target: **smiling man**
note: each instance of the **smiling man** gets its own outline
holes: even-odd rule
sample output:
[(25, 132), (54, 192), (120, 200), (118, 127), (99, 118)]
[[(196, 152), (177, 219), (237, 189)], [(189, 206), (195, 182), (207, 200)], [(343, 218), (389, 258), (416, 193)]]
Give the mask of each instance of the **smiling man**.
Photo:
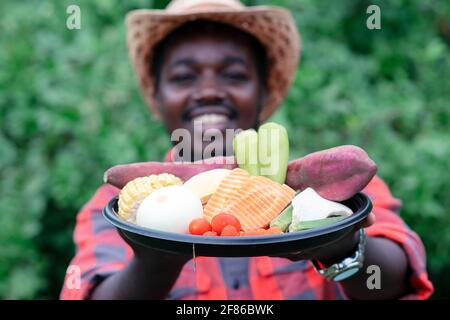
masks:
[[(102, 186), (78, 215), (74, 238), (78, 251), (71, 264), (79, 268), (81, 275), (80, 287), (72, 286), (74, 274), (68, 274), (61, 295), (63, 299), (340, 299), (348, 298), (361, 299), (428, 298), (433, 290), (426, 273), (424, 248), (418, 236), (407, 227), (397, 214), (400, 204), (380, 178), (375, 177), (364, 190), (373, 200), (373, 213), (346, 236), (327, 246), (308, 251), (294, 252), (286, 257), (223, 258), (197, 257), (195, 273), (191, 257), (161, 252), (143, 247), (124, 238), (102, 216), (102, 209), (119, 190), (109, 185)], [(183, 160), (193, 160), (200, 157), (206, 146), (202, 134), (212, 129), (224, 133), (228, 129), (241, 129), (256, 128), (272, 114), (285, 96), (294, 75), (300, 52), (300, 44), (298, 32), (288, 11), (277, 7), (246, 7), (234, 0), (185, 0), (172, 2), (166, 10), (136, 10), (127, 17), (128, 37), (131, 59), (139, 80), (143, 95), (154, 114), (163, 121), (169, 134), (184, 128), (192, 137), (192, 151), (180, 154)], [(369, 276), (366, 272), (370, 266), (377, 266), (381, 272), (381, 289), (375, 290), (366, 283)], [(341, 268), (341, 277), (329, 282), (335, 266)], [(353, 260), (360, 262), (359, 271), (355, 274), (350, 270)], [(230, 148), (231, 139), (223, 139), (222, 150)], [(165, 160), (172, 161), (175, 156), (172, 151)], [(328, 271), (319, 273), (316, 269), (324, 268)], [(366, 228), (367, 238), (361, 230)], [(200, 128), (200, 136), (194, 129)]]
[[(169, 134), (181, 128), (186, 129), (189, 137), (204, 136), (209, 132), (219, 131), (223, 138), (223, 154), (226, 154), (227, 141), (230, 148), (232, 138), (231, 134), (236, 129), (254, 128), (258, 126), (260, 111), (264, 103), (266, 58), (264, 47), (253, 37), (226, 24), (210, 22), (206, 20), (198, 20), (186, 24), (174, 31), (165, 39), (155, 47), (153, 60), (148, 73), (154, 74), (155, 97), (153, 104), (166, 126)], [(191, 152), (182, 158), (186, 161), (203, 159), (203, 151), (208, 143), (207, 139), (191, 139)]]

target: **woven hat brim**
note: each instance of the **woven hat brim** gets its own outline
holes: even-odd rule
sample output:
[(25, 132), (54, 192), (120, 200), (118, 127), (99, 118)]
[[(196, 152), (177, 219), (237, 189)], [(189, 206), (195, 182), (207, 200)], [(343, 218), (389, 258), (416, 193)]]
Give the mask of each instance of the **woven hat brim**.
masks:
[(155, 107), (154, 98), (154, 81), (151, 70), (150, 62), (153, 56), (153, 48), (176, 28), (187, 22), (198, 20), (206, 20), (224, 23), (246, 32), (258, 39), (265, 48), (267, 56), (267, 94), (266, 101), (261, 110), (260, 118), (261, 123), (270, 117), (285, 97), (294, 78), (301, 51), (301, 39), (292, 17), (288, 10), (282, 8), (270, 6), (257, 6), (255, 7), (247, 7), (243, 10), (209, 10), (181, 13), (171, 13), (164, 10), (153, 10), (143, 9), (131, 11), (126, 17), (127, 37), (127, 43), (132, 64), (138, 78), (140, 88), (146, 102), (158, 118), (159, 114)]

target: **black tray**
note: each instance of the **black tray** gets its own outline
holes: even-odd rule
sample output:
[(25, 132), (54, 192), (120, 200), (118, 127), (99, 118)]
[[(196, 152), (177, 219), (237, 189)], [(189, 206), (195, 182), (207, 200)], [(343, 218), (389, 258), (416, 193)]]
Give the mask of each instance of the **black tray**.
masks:
[(149, 229), (122, 220), (117, 214), (118, 197), (113, 197), (103, 211), (105, 218), (131, 240), (148, 247), (165, 251), (192, 255), (195, 246), (195, 255), (200, 256), (235, 257), (254, 256), (280, 255), (322, 246), (342, 237), (352, 229), (354, 225), (363, 220), (372, 211), (372, 204), (369, 198), (363, 193), (359, 193), (348, 200), (341, 202), (355, 213), (349, 217), (327, 226), (279, 235), (222, 237), (210, 236), (199, 236), (187, 234), (180, 234)]

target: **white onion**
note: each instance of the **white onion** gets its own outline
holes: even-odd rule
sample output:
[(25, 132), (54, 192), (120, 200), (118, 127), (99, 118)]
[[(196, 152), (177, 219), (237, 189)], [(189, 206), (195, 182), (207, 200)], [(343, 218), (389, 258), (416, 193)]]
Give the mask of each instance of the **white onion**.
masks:
[(137, 224), (144, 227), (163, 231), (179, 233), (188, 233), (189, 224), (192, 220), (203, 216), (203, 208), (199, 197), (190, 190), (183, 186), (167, 186), (153, 192), (143, 200), (137, 212), (136, 219)]
[(293, 210), (292, 223), (294, 224), (303, 221), (310, 221), (322, 219), (332, 216), (349, 216), (353, 213), (352, 210), (340, 203), (328, 200), (320, 196), (316, 191), (311, 188), (307, 188), (296, 196), (292, 201)]

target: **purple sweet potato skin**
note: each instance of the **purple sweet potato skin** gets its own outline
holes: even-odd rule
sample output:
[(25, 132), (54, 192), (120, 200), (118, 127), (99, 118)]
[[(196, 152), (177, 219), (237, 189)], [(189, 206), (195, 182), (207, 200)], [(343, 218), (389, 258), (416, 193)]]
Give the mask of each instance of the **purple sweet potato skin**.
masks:
[(190, 163), (188, 162), (146, 162), (117, 165), (107, 170), (104, 175), (104, 182), (108, 183), (121, 189), (130, 181), (136, 178), (147, 176), (154, 174), (168, 173), (176, 176), (185, 181), (197, 174), (214, 169), (221, 168), (232, 169), (236, 167), (233, 157), (216, 157), (203, 161)]
[(295, 190), (303, 190), (310, 186), (324, 198), (335, 201), (342, 201), (350, 198), (360, 191), (367, 185), (377, 172), (377, 167), (364, 150), (358, 147), (350, 145), (346, 145), (312, 153), (305, 156), (299, 159), (291, 161), (288, 166), (286, 184)]
[[(377, 172), (377, 167), (364, 150), (358, 147), (350, 145), (346, 145), (312, 153), (298, 159), (289, 162), (286, 180), (286, 184), (295, 190), (302, 190), (311, 187), (324, 198), (335, 201), (342, 201), (350, 198), (363, 189), (367, 185)], [(233, 157), (216, 157), (204, 161), (191, 163), (163, 162), (146, 162), (118, 165), (106, 170), (103, 181), (122, 189), (128, 182), (136, 178), (153, 174), (168, 173), (175, 175), (184, 181), (199, 173), (219, 168), (233, 169), (237, 167)]]

